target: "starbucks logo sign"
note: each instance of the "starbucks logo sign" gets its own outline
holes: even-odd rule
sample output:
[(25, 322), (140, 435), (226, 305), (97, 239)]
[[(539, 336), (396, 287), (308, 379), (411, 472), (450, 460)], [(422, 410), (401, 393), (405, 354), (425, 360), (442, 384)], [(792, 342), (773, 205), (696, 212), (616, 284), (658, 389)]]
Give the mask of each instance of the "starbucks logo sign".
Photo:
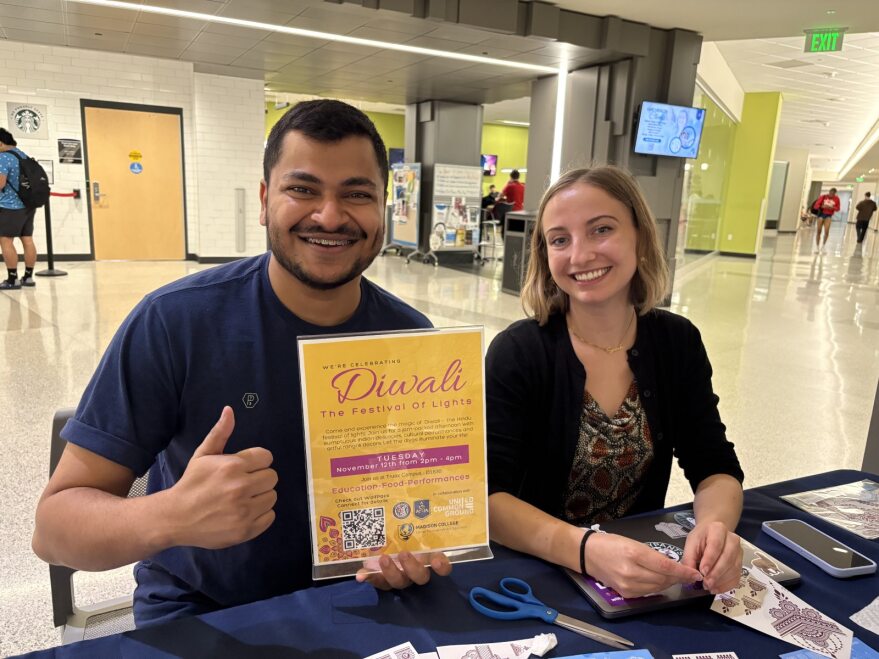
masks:
[(16, 127), (21, 131), (28, 134), (32, 134), (38, 132), (42, 122), (42, 117), (33, 110), (29, 108), (22, 108), (15, 113), (14, 120)]
[(35, 139), (48, 139), (46, 120), (46, 106), (41, 105), (8, 103), (8, 113), (10, 128), (14, 136)]

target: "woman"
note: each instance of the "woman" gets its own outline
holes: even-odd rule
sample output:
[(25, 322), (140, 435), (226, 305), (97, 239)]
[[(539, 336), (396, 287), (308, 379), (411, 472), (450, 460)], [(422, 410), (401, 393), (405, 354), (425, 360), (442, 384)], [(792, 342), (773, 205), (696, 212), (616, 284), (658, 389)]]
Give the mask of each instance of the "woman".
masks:
[[(487, 401), (491, 538), (507, 546), (588, 574), (627, 597), (646, 595), (679, 583), (701, 581), (714, 594), (736, 586), (743, 556), (738, 538), (733, 532), (741, 512), (743, 475), (731, 443), (727, 441), (711, 385), (711, 369), (699, 332), (687, 319), (655, 308), (667, 294), (668, 276), (653, 217), (633, 177), (619, 168), (605, 167), (570, 171), (549, 188), (540, 204), (522, 300), (530, 319), (518, 321), (497, 336), (487, 353)], [(696, 525), (688, 537), (680, 565), (643, 544), (618, 535), (594, 533), (581, 527), (663, 506), (674, 452), (693, 488)]]
[[(814, 203), (812, 207), (818, 219), (818, 226), (816, 236), (816, 244), (814, 249), (814, 253), (823, 253), (826, 249), (826, 244), (832, 222), (832, 216), (840, 210), (840, 200), (837, 195), (837, 188), (831, 188), (827, 194), (822, 194)], [(823, 246), (821, 240), (822, 232), (823, 230)]]

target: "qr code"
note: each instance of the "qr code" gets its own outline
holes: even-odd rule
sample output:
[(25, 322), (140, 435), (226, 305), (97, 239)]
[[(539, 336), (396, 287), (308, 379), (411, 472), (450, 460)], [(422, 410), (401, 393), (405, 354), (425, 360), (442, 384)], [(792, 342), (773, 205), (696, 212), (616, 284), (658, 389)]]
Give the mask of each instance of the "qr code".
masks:
[(386, 545), (385, 517), (383, 508), (378, 507), (345, 511), (341, 512), (343, 547), (344, 551), (380, 547)]

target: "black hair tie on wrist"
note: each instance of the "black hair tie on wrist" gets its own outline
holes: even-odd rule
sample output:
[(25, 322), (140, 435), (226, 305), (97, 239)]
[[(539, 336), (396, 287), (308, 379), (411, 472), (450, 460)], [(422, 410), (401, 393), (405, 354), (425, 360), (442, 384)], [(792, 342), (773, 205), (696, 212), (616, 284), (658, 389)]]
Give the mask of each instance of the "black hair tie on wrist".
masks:
[(586, 529), (584, 534), (581, 540), (580, 547), (580, 573), (585, 577), (589, 575), (587, 575), (585, 559), (585, 548), (588, 538), (593, 534), (597, 532), (592, 529)]

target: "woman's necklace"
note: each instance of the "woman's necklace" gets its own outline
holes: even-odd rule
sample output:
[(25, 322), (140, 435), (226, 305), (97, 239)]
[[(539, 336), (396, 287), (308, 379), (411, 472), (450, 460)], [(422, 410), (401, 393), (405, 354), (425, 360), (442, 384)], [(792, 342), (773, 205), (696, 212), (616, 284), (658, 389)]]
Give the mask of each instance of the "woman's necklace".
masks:
[(634, 308), (633, 312), (625, 329), (618, 345), (609, 347), (598, 345), (581, 337), (573, 328), (569, 321), (568, 328), (572, 335), (581, 342), (594, 348), (600, 349), (608, 354), (613, 354), (624, 349), (624, 342), (629, 330), (636, 315)]

